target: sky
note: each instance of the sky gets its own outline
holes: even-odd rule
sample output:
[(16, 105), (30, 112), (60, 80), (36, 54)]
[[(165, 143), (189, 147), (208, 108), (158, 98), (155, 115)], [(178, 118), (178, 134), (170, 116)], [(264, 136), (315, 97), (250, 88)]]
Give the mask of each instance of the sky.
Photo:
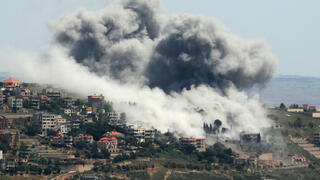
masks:
[[(320, 1), (316, 0), (272, 0), (264, 1), (242, 0), (227, 0), (223, 1), (219, 0), (162, 0), (163, 10), (161, 13), (165, 14), (186, 13), (198, 14), (208, 17), (213, 17), (223, 22), (230, 31), (246, 38), (256, 38), (266, 40), (279, 60), (278, 75), (295, 75), (320, 77), (320, 54), (318, 51), (320, 39), (320, 11), (318, 10), (320, 6)], [(50, 47), (50, 31), (48, 25), (51, 22), (56, 21), (59, 17), (70, 14), (80, 8), (91, 10), (97, 10), (102, 8), (111, 1), (109, 0), (1, 0), (0, 13), (0, 50), (13, 49), (20, 51), (37, 51), (41, 52)], [(4, 71), (0, 66), (0, 71)]]

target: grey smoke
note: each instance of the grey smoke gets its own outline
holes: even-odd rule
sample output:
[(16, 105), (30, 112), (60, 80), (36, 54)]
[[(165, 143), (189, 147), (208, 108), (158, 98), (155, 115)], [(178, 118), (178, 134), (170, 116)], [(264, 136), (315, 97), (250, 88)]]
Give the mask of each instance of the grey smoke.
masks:
[(169, 23), (164, 29), (168, 30), (165, 36), (157, 44), (155, 51), (146, 69), (146, 75), (149, 80), (150, 87), (159, 87), (168, 92), (172, 90), (179, 91), (184, 88), (189, 88), (193, 85), (207, 84), (213, 87), (223, 89), (230, 86), (230, 82), (240, 89), (252, 87), (255, 84), (263, 84), (269, 80), (274, 74), (275, 66), (274, 58), (264, 43), (255, 41), (249, 41), (245, 42), (241, 39), (231, 34), (212, 19), (207, 19), (203, 17), (190, 15), (180, 15), (171, 19)]
[[(116, 110), (126, 113), (129, 123), (140, 123), (147, 127), (154, 127), (163, 132), (170, 130), (180, 136), (204, 136), (203, 122), (212, 123), (217, 119), (221, 120), (223, 127), (230, 129), (224, 136), (238, 139), (240, 131), (258, 132), (271, 126), (271, 120), (267, 118), (264, 109), (259, 102), (257, 97), (249, 97), (242, 91), (255, 85), (263, 85), (275, 74), (277, 60), (265, 42), (260, 40), (247, 40), (233, 34), (215, 19), (192, 15), (175, 15), (171, 17), (159, 15), (160, 7), (159, 2), (154, 0), (132, 0), (111, 4), (98, 12), (89, 12), (85, 10), (81, 10), (72, 15), (63, 17), (55, 23), (51, 24), (53, 32), (54, 46), (47, 54), (45, 60), (42, 55), (32, 53), (6, 52), (0, 52), (0, 57), (5, 61), (2, 65), (17, 77), (34, 82), (54, 84), (58, 87), (77, 92), (85, 96), (89, 93), (103, 93), (107, 99), (113, 101)], [(122, 102), (136, 102), (134, 106)], [(199, 113), (196, 109), (203, 109), (204, 113)]]
[(157, 15), (159, 7), (157, 1), (133, 0), (135, 1), (125, 1), (121, 4), (107, 8), (97, 13), (80, 12), (73, 16), (63, 18), (59, 23), (60, 27), (56, 29), (55, 35), (56, 41), (69, 49), (69, 53), (79, 62), (89, 67), (92, 71), (102, 75), (107, 75), (124, 82), (143, 80), (151, 88), (158, 87), (169, 93), (173, 91), (180, 91), (184, 88), (190, 89), (191, 86), (197, 86), (204, 84), (223, 90), (233, 84), (240, 89), (249, 88), (256, 84), (263, 85), (275, 74), (276, 60), (267, 46), (263, 41), (245, 40), (232, 34), (216, 20), (199, 16), (189, 15), (177, 15), (168, 19), (163, 23)]
[(91, 71), (98, 73), (100, 75), (108, 75), (112, 77), (126, 82), (132, 80), (138, 79), (142, 71), (143, 64), (146, 63), (148, 54), (153, 45), (152, 40), (158, 37), (160, 29), (160, 25), (157, 21), (155, 13), (159, 5), (156, 1), (140, 0), (125, 1), (121, 4), (116, 4), (109, 6), (98, 12), (91, 12), (81, 11), (74, 15), (62, 18), (59, 22), (53, 25), (55, 29), (54, 35), (55, 41), (68, 48), (71, 56), (78, 62), (89, 67)]

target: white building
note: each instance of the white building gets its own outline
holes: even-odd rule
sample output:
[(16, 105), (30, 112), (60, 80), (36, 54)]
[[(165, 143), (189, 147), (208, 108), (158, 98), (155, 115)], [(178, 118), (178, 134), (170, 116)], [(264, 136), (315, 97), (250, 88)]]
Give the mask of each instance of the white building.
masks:
[(312, 113), (312, 117), (315, 118), (320, 118), (320, 113)]
[(290, 112), (294, 112), (299, 113), (300, 112), (304, 112), (304, 109), (302, 108), (288, 108), (287, 111)]

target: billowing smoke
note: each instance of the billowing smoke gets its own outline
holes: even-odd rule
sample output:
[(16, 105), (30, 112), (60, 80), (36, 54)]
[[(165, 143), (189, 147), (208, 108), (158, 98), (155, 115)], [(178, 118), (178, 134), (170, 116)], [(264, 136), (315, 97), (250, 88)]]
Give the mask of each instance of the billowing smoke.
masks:
[(103, 93), (107, 99), (113, 101), (116, 109), (125, 112), (129, 123), (139, 123), (148, 127), (153, 127), (164, 132), (169, 130), (181, 136), (204, 136), (203, 122), (212, 123), (217, 119), (221, 120), (223, 127), (229, 130), (223, 135), (237, 139), (241, 131), (256, 132), (271, 126), (271, 122), (265, 115), (264, 109), (260, 104), (257, 97), (248, 97), (244, 91), (252, 86), (265, 84), (274, 75), (277, 63), (275, 57), (263, 40), (246, 40), (236, 35), (231, 34), (222, 24), (215, 19), (192, 15), (176, 15), (169, 17), (159, 15), (160, 2), (153, 0), (132, 0), (113, 4), (97, 12), (90, 12), (82, 10), (73, 15), (61, 18), (58, 22), (52, 24), (54, 48), (44, 57), (36, 54), (12, 53), (0, 54), (6, 62), (10, 61), (15, 63), (4, 63), (8, 71), (25, 80), (54, 84), (65, 89), (85, 95), (89, 93)]

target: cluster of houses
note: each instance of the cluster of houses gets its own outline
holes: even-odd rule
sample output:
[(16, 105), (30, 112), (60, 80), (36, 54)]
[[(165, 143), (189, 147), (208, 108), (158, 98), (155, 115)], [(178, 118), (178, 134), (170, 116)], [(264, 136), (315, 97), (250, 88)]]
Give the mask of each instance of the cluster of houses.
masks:
[[(0, 112), (4, 114), (9, 113), (18, 113), (22, 115), (28, 114), (28, 122), (31, 126), (33, 132), (47, 141), (45, 150), (37, 150), (40, 156), (53, 158), (59, 161), (74, 160), (75, 156), (69, 153), (72, 148), (84, 143), (90, 147), (90, 144), (96, 143), (99, 152), (109, 152), (112, 157), (124, 153), (128, 153), (125, 146), (126, 142), (126, 137), (133, 137), (137, 144), (148, 142), (153, 142), (156, 135), (156, 130), (152, 128), (150, 129), (136, 125), (127, 125), (124, 113), (117, 112), (112, 110), (107, 103), (103, 95), (92, 95), (87, 97), (87, 100), (76, 100), (72, 98), (66, 97), (62, 91), (51, 88), (38, 89), (37, 91), (28, 89), (28, 84), (23, 83), (14, 78), (8, 78), (0, 83)], [(21, 135), (21, 129), (16, 129), (12, 119), (5, 117), (0, 115), (0, 142), (7, 145), (14, 150), (18, 150), (26, 140), (25, 134)], [(93, 134), (73, 134), (72, 132), (76, 131), (88, 123), (98, 122), (101, 118), (106, 119), (110, 126), (121, 128), (121, 132), (113, 130), (108, 131), (102, 135), (100, 139), (94, 139)], [(195, 138), (180, 138), (178, 143), (182, 146), (186, 144), (194, 146), (196, 151), (200, 152), (204, 152), (206, 148), (205, 138)], [(4, 169), (16, 168), (18, 164), (24, 161), (28, 162), (28, 158), (17, 158), (12, 161), (5, 160), (2, 164), (6, 164)], [(0, 161), (4, 157), (0, 148)], [(58, 108), (52, 110), (52, 105), (59, 106)], [(41, 147), (40, 142), (39, 140), (37, 146)], [(31, 143), (27, 145), (31, 148)], [(58, 149), (55, 150), (49, 148)], [(19, 152), (20, 156), (22, 152)]]
[(313, 118), (320, 119), (320, 106), (312, 106), (308, 104), (302, 104), (302, 106), (296, 105), (292, 106), (287, 109), (287, 112), (300, 113), (305, 113), (311, 115)]
[(286, 167), (299, 166), (304, 167), (308, 165), (308, 164), (305, 157), (301, 156), (293, 155), (289, 155), (284, 159), (280, 159), (272, 153), (264, 153), (259, 155), (251, 153), (245, 152), (238, 152), (239, 156), (235, 158), (235, 164), (238, 165), (248, 165), (252, 167), (256, 168), (273, 167), (271, 168), (280, 167)]

